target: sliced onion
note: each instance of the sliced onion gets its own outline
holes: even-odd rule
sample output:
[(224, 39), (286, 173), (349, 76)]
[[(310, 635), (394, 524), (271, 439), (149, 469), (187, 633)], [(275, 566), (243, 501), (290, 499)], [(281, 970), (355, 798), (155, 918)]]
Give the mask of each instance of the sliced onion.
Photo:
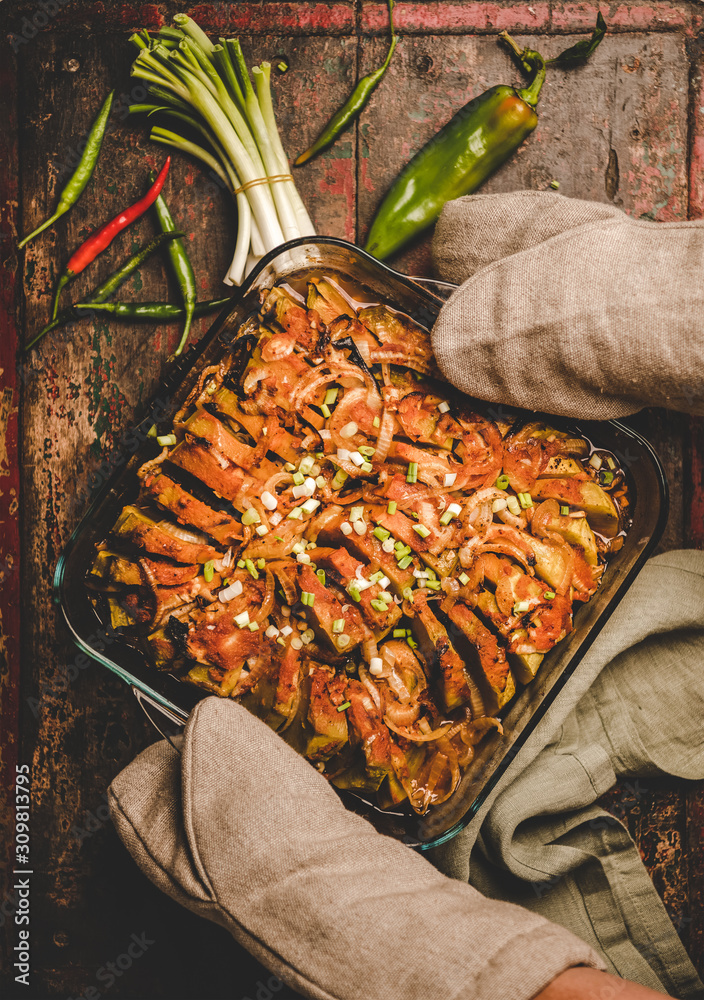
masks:
[(440, 739), (448, 733), (448, 726), (451, 727), (452, 723), (443, 723), (441, 727), (426, 734), (413, 733), (396, 726), (388, 718), (388, 716), (384, 716), (384, 722), (392, 731), (403, 738), (416, 743), (425, 743), (434, 741)]
[(351, 338), (355, 345), (362, 359), (368, 368), (371, 364), (371, 350), (367, 338), (363, 335), (359, 335), (352, 334)]
[(373, 657), (378, 657), (379, 655), (376, 641), (373, 637), (363, 641), (361, 647), (362, 655), (366, 662), (370, 662)]
[(266, 589), (260, 606), (254, 611), (250, 610), (250, 620), (260, 623), (268, 617), (273, 609), (275, 597), (275, 580), (273, 575), (267, 568), (265, 577), (266, 581)]
[(378, 688), (372, 680), (367, 670), (362, 663), (360, 664), (358, 670), (360, 680), (371, 698), (377, 711), (381, 712), (381, 695)]
[(199, 532), (189, 531), (166, 520), (157, 522), (157, 526), (163, 529), (180, 540), (188, 543), (209, 546), (211, 543), (207, 536)]
[(389, 453), (396, 425), (396, 421), (392, 413), (388, 410), (384, 409), (377, 438), (376, 447), (374, 458), (376, 462), (381, 462), (385, 461)]

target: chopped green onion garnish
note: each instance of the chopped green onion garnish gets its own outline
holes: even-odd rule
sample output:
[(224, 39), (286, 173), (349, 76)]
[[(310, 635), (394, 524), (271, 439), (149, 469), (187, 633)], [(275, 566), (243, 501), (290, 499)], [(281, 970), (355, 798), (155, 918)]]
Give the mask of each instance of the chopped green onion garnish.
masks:
[(339, 389), (337, 388), (332, 388), (327, 390), (325, 395), (324, 402), (325, 404), (330, 405), (335, 403), (338, 397)]
[(400, 560), (398, 564), (400, 569), (403, 570), (407, 568), (412, 564), (412, 558), (410, 555), (406, 555)]
[(255, 507), (251, 507), (246, 510), (242, 516), (242, 524), (248, 526), (260, 522), (261, 518)]
[(437, 580), (432, 580), (428, 579), (430, 580), (426, 580), (424, 585), (428, 588), (434, 591), (439, 591), (441, 588), (441, 582)]
[(613, 472), (609, 471), (602, 470), (599, 474), (599, 478), (600, 482), (604, 485), (608, 485), (612, 483), (614, 478)]
[(372, 599), (370, 602), (370, 606), (375, 610), (381, 613), (386, 612), (386, 603), (378, 599)]
[(422, 538), (427, 538), (430, 534), (430, 530), (422, 524), (414, 524), (412, 527), (415, 532)]
[(305, 482), (305, 477), (303, 473), (299, 471), (295, 471), (292, 477), (295, 485), (301, 485)]
[(256, 622), (250, 622), (248, 625), (249, 630), (253, 632), (259, 630), (259, 624)]
[(338, 707), (337, 710), (338, 713), (344, 711), (350, 707), (351, 707), (351, 703), (350, 701), (346, 701)]
[(260, 558), (256, 561), (256, 565), (258, 569), (264, 569), (266, 565), (265, 559), (264, 558)]
[(237, 567), (241, 569), (245, 568), (245, 562), (242, 558), (237, 561)]
[(283, 537), (276, 535), (275, 534), (274, 539), (279, 542), (283, 542), (284, 541)]
[(324, 569), (319, 569), (316, 571), (316, 575), (322, 587), (326, 585), (326, 575)]
[(387, 508), (387, 512), (392, 515), (396, 513), (397, 509), (397, 501), (389, 501)]
[(612, 471), (616, 469), (616, 463), (612, 457), (608, 456), (606, 458), (607, 464)]
[(407, 637), (406, 641), (410, 648), (414, 649), (417, 648), (418, 644), (417, 643), (414, 639), (409, 636), (410, 637)]
[(299, 541), (292, 546), (291, 551), (295, 554), (297, 554), (305, 551), (306, 547), (305, 543)]
[(451, 521), (453, 516), (451, 512), (447, 509), (442, 515), (439, 520), (441, 525), (445, 526), (449, 525), (450, 521)]
[(528, 611), (530, 607), (530, 603), (527, 601), (519, 601), (514, 604), (513, 613), (516, 615), (522, 614)]
[(560, 508), (560, 514), (563, 515), (569, 515), (569, 506), (567, 505), (561, 505)]
[(468, 575), (466, 573), (462, 572), (459, 576), (459, 580), (462, 585), (467, 585), (470, 579)]
[(207, 561), (204, 566), (203, 575), (206, 582), (211, 582), (213, 578), (214, 574), (214, 565), (213, 561)]
[(326, 485), (326, 481), (324, 477), (322, 475), (318, 475), (320, 476), (317, 476), (315, 481), (318, 488), (322, 488)]
[(373, 420), (373, 425), (376, 429), (380, 427), (380, 418), (376, 416), (375, 416)]
[(406, 481), (411, 484), (416, 483), (417, 481), (418, 468), (418, 464), (414, 462), (409, 463)]
[(277, 644), (278, 644), (285, 647), (286, 644), (285, 639), (281, 638), (283, 637), (278, 637), (276, 640)]
[(379, 599), (381, 600), (386, 604), (393, 603), (393, 597), (388, 591), (382, 590), (379, 595)]
[(354, 506), (350, 508), (349, 519), (350, 523), (353, 523), (359, 519), (363, 518), (364, 510), (364, 506)]
[(303, 458), (299, 464), (299, 472), (307, 476), (315, 463), (314, 456), (308, 455)]
[(295, 465), (289, 462), (286, 462), (284, 466), (284, 470), (290, 472), (294, 472), (295, 470)]
[(360, 471), (366, 474), (373, 472), (373, 467), (371, 463), (365, 461), (360, 467)]
[(280, 73), (284, 74), (288, 71), (289, 67), (287, 62), (282, 60), (277, 63), (277, 68)]
[(155, 424), (152, 424), (150, 428), (147, 433), (148, 438), (149, 437), (156, 437), (157, 435), (157, 429)]
[(409, 509), (408, 513), (414, 520), (418, 520), (419, 516), (417, 512)]
[(240, 628), (242, 628), (249, 624), (249, 616), (246, 610), (239, 614), (234, 617), (234, 623)]
[(348, 595), (357, 603), (361, 601), (361, 596), (359, 590), (351, 584), (347, 588)]
[(505, 474), (501, 474), (497, 479), (495, 483), (496, 488), (502, 490), (506, 490), (509, 485), (509, 478)]
[(361, 446), (357, 449), (364, 457), (372, 457), (375, 453), (376, 449), (370, 446)]
[(161, 447), (171, 446), (176, 444), (176, 437), (174, 433), (166, 435), (157, 436), (157, 442)]
[(406, 638), (406, 629), (402, 628), (398, 629), (394, 629), (392, 633), (393, 638)]
[(250, 559), (245, 559), (245, 567), (250, 574), (255, 580), (259, 578), (259, 575), (255, 566), (254, 562)]
[(301, 519), (302, 515), (301, 508), (297, 507), (291, 510), (287, 516), (287, 519)]
[(341, 469), (338, 469), (332, 481), (331, 485), (332, 489), (337, 490), (341, 489), (348, 477), (348, 474)]
[(345, 623), (345, 619), (338, 619), (333, 621), (332, 626), (332, 632), (335, 634), (341, 634), (343, 631)]
[(382, 571), (377, 571), (370, 575), (369, 580), (370, 584), (376, 584), (381, 580), (384, 575)]
[(545, 600), (550, 600), (554, 599), (556, 595), (555, 592), (551, 591), (546, 591), (543, 596)]
[[(403, 597), (407, 600), (413, 602), (413, 590), (409, 587), (405, 587), (402, 593)], [(407, 634), (410, 634), (409, 630), (406, 630)]]
[(522, 508), (525, 509), (529, 508), (533, 506), (533, 501), (530, 493), (519, 493), (518, 498)]
[(331, 418), (331, 412), (327, 404), (323, 403), (320, 408), (322, 415), (326, 418)]
[(450, 451), (453, 449), (454, 444), (454, 440), (452, 437), (448, 437), (441, 446), (442, 449)]
[(382, 527), (376, 527), (373, 532), (374, 536), (381, 541), (384, 541), (390, 537), (390, 532)]

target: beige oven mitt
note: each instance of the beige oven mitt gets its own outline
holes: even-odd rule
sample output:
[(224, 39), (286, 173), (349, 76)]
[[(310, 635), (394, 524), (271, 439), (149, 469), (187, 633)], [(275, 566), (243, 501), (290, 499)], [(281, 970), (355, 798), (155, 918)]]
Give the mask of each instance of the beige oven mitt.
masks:
[(473, 1000), (529, 1000), (562, 971), (575, 965), (604, 966), (593, 950), (571, 933), (513, 904), (488, 900), (466, 883), (447, 877), (405, 845), (377, 833), (367, 821), (347, 811), (324, 777), (257, 719), (233, 702), (211, 697), (199, 703), (190, 716), (179, 752), (164, 741), (145, 751), (113, 781), (110, 791), (111, 813), (119, 834), (141, 869), (158, 887), (189, 909), (224, 926), (251, 953), (285, 983), (308, 997), (348, 1000), (428, 1000), (433, 997)]
[(443, 375), (462, 390), (479, 399), (582, 419), (604, 419), (623, 416), (650, 404), (704, 415), (704, 222), (657, 223), (632, 219), (612, 206), (577, 200), (546, 192), (518, 192), (513, 194), (468, 196), (447, 204), (435, 229), (433, 255), (437, 276), (462, 285), (442, 310), (433, 331), (433, 348)]

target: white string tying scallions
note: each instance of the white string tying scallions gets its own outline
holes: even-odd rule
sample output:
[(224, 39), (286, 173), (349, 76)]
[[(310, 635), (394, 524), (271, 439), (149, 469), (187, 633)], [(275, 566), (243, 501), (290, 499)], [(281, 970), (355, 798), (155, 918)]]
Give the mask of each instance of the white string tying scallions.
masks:
[(144, 29), (130, 38), (140, 51), (131, 68), (131, 75), (148, 83), (148, 92), (154, 103), (133, 104), (130, 113), (162, 114), (189, 130), (187, 135), (156, 125), (149, 136), (153, 141), (182, 151), (200, 160), (219, 178), (237, 201), (238, 227), (234, 256), (224, 282), (237, 286), (262, 256), (289, 239), (315, 235), (315, 230), (294, 183), (275, 120), (270, 83), (270, 63), (253, 67), (254, 86), (238, 39), (221, 39), (214, 45), (195, 22), (185, 14), (174, 16), (175, 27), (165, 27), (153, 35)]

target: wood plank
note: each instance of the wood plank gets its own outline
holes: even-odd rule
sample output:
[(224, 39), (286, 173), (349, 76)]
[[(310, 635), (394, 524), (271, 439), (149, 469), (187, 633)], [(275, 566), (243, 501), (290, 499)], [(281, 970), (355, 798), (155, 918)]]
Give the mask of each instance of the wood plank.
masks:
[[(16, 251), (19, 166), (17, 136), (17, 80), (7, 58), (0, 67), (0, 91), (4, 95), (0, 107), (0, 133), (4, 138), (3, 170), (0, 174), (0, 252), (4, 266), (0, 271), (0, 715), (4, 737), (0, 753), (0, 866), (3, 894), (11, 883), (10, 873), (15, 867), (13, 844), (14, 833), (16, 764), (25, 762), (20, 755), (20, 571), (21, 567), (20, 534), (20, 490), (18, 428), (22, 386), (16, 363), (19, 330), (20, 280)], [(9, 955), (15, 942), (13, 923), (4, 920), (0, 939), (3, 943), (2, 954)]]

